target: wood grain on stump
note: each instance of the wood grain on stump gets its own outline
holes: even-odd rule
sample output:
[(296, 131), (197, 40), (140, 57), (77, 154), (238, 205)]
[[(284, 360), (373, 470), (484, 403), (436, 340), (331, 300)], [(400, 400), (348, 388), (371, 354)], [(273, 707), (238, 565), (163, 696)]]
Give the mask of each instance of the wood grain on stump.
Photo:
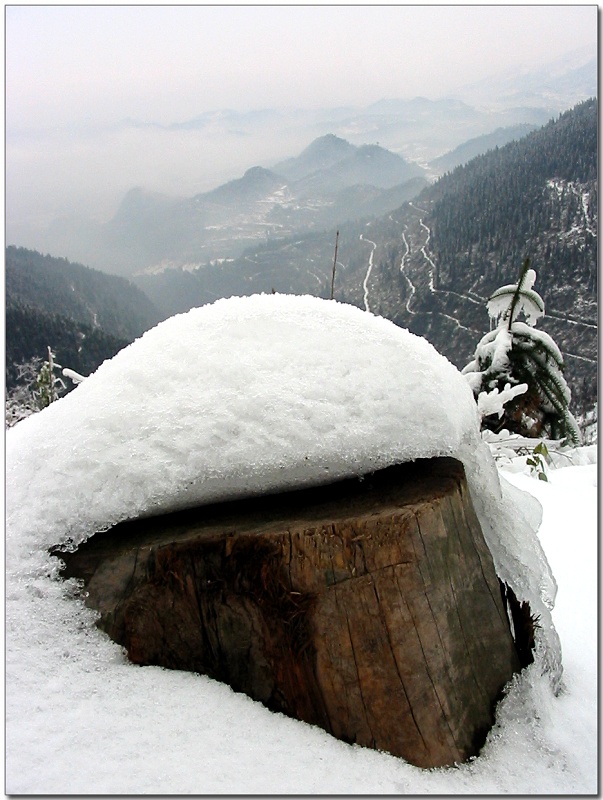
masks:
[(506, 682), (520, 666), (492, 560), (470, 500), (462, 465), (451, 458), (419, 461), (386, 469), (362, 480), (349, 480), (328, 486), (212, 506), (123, 524), (95, 536), (73, 553), (60, 554), (66, 563), (65, 576), (83, 577), (88, 593), (87, 603), (102, 613), (98, 625), (126, 649), (132, 662), (200, 672), (224, 682), (277, 711), (321, 727), (342, 740), (387, 751), (423, 768), (450, 765), (476, 755), (493, 723), (494, 707)]

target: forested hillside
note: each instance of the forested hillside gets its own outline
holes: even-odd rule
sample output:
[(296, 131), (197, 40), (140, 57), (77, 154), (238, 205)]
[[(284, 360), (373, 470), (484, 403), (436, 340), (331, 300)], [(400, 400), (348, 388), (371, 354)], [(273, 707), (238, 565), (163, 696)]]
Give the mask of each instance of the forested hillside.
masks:
[(52, 348), (60, 364), (86, 375), (163, 317), (144, 293), (126, 280), (27, 249), (10, 246), (6, 248), (6, 385), (9, 390), (17, 384), (17, 365), (35, 358), (46, 358), (48, 345)]
[(363, 235), (376, 243), (371, 272), (343, 278), (348, 299), (359, 304), (368, 299), (372, 308), (427, 338), (460, 368), (470, 359), (476, 336), (488, 329), (485, 300), (499, 286), (516, 282), (522, 261), (529, 256), (538, 276), (536, 288), (545, 301), (546, 315), (538, 326), (552, 335), (565, 356), (567, 378), (573, 393), (574, 409), (579, 412), (593, 405), (597, 396), (597, 231), (598, 227), (597, 144), (597, 100), (582, 103), (521, 140), (496, 149), (451, 172), (389, 217), (374, 221)]
[(597, 102), (591, 99), (521, 140), (496, 149), (454, 170), (419, 198), (433, 200), (430, 215), (432, 234), (430, 245), (437, 264), (438, 289), (455, 289), (464, 286), (480, 294), (488, 294), (500, 284), (514, 278), (519, 265), (527, 255), (539, 263), (539, 290), (556, 309), (571, 314), (575, 309), (576, 296), (580, 297), (580, 313), (595, 321), (597, 268), (596, 249), (598, 202), (597, 181)]
[(9, 305), (16, 302), (54, 314), (58, 314), (94, 328), (98, 327), (118, 338), (131, 340), (161, 320), (162, 316), (146, 295), (126, 279), (59, 258), (10, 245), (6, 250), (6, 300)]
[[(130, 342), (113, 336), (100, 329), (81, 324), (67, 317), (42, 311), (17, 302), (11, 302), (6, 309), (6, 387), (9, 391), (19, 383), (17, 365), (39, 358), (43, 360), (47, 359), (47, 346), (51, 347), (59, 364), (84, 375), (90, 374), (105, 360), (110, 358)], [(70, 381), (65, 381), (67, 388), (71, 388)]]

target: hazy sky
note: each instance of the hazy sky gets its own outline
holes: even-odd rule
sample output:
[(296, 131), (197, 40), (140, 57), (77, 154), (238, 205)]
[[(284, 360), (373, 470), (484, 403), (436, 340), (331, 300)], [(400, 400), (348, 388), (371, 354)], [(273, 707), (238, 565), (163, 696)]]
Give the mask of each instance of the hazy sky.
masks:
[(6, 228), (12, 243), (38, 247), (36, 235), (58, 215), (76, 213), (102, 220), (113, 215), (125, 193), (134, 185), (188, 197), (241, 175), (246, 168), (298, 154), (318, 134), (290, 123), (287, 129), (236, 132), (139, 128), (119, 123), (125, 120), (163, 123), (184, 122), (205, 112), (221, 109), (363, 107), (381, 99), (427, 97), (434, 100), (463, 86), (514, 67), (542, 65), (576, 49), (596, 54), (597, 6), (470, 6), (320, 6), (166, 6), (5, 5), (5, 164)]
[(146, 6), (7, 6), (6, 11), (6, 111), (9, 130), (115, 121), (126, 117), (164, 122), (187, 119), (204, 111), (220, 108), (246, 109), (270, 106), (310, 107), (368, 103), (385, 97), (440, 96), (460, 85), (516, 64), (534, 65), (581, 46), (595, 47), (597, 6)]

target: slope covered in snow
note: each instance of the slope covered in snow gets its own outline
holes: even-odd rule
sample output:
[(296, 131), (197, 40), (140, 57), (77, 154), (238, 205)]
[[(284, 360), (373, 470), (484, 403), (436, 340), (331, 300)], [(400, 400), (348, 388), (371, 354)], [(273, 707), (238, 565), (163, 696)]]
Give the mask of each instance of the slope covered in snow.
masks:
[[(349, 777), (357, 774), (359, 791), (369, 790), (358, 764), (384, 771), (374, 790), (392, 791), (392, 774), (400, 774), (406, 792), (424, 784), (420, 772), (397, 759), (346, 746), (315, 730), (275, 715), (203, 677), (129, 665), (118, 647), (96, 629), (73, 584), (56, 580), (59, 562), (47, 553), (52, 545), (73, 546), (120, 520), (207, 502), (327, 482), (418, 458), (450, 454), (464, 462), (472, 497), (499, 574), (541, 616), (536, 663), (522, 674), (511, 691), (530, 707), (553, 703), (561, 680), (559, 643), (551, 618), (556, 586), (537, 536), (541, 510), (535, 499), (500, 478), (489, 451), (480, 440), (477, 411), (470, 388), (458, 371), (423, 339), (357, 308), (315, 298), (269, 295), (224, 300), (165, 321), (125, 349), (67, 396), (9, 430), (6, 438), (7, 566), (7, 787), (9, 792), (54, 793), (264, 791), (355, 791)], [(279, 767), (272, 780), (238, 771), (253, 749), (264, 746), (276, 749)], [(339, 755), (341, 772), (333, 776), (327, 756), (320, 768), (322, 746)], [(249, 733), (269, 720), (266, 736), (252, 745)], [(510, 731), (503, 724), (503, 743), (498, 751), (494, 733), (487, 746), (498, 757)], [(312, 758), (280, 742), (304, 741)], [(288, 751), (299, 783), (286, 783)], [(71, 765), (82, 757), (86, 773)], [(216, 752), (217, 743), (227, 741), (224, 752)], [(195, 737), (208, 749), (203, 757)], [(316, 772), (303, 778), (311, 763)]]

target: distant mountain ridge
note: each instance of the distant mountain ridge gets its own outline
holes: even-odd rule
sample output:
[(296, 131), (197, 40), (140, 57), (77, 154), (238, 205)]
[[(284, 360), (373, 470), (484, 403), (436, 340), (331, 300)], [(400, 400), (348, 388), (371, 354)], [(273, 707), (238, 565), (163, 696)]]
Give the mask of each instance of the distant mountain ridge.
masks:
[(57, 241), (63, 243), (73, 236), (72, 249), (78, 249), (78, 260), (98, 266), (111, 265), (112, 271), (129, 277), (141, 272), (157, 272), (166, 267), (195, 267), (219, 259), (238, 257), (246, 248), (258, 242), (337, 224), (363, 216), (374, 216), (412, 197), (428, 183), (425, 170), (377, 145), (355, 146), (333, 135), (318, 138), (298, 156), (269, 169), (261, 166), (250, 167), (241, 177), (189, 198), (174, 198), (137, 188), (127, 193), (113, 218), (108, 223), (71, 226), (66, 221), (56, 227)]
[(330, 193), (357, 185), (365, 185), (383, 189), (389, 189), (407, 182), (412, 178), (425, 177), (425, 170), (378, 145), (369, 145), (355, 146), (331, 133), (315, 140), (297, 157), (276, 164), (273, 169), (286, 177), (293, 185), (294, 191), (306, 194), (313, 192)]
[(287, 183), (287, 179), (275, 171), (259, 166), (255, 166), (247, 170), (242, 177), (228, 182), (206, 193), (196, 195), (192, 201), (199, 203), (205, 201), (230, 204), (245, 204), (262, 199), (276, 191)]
[(355, 150), (350, 156), (332, 167), (340, 177), (346, 185), (365, 184), (373, 185), (379, 188), (388, 189), (414, 178), (425, 175), (424, 170), (416, 165), (407, 163), (402, 157), (387, 150), (377, 145), (363, 145)]
[(487, 102), (496, 107), (528, 105), (549, 109), (562, 109), (571, 107), (591, 97), (597, 96), (598, 84), (598, 63), (596, 57), (581, 50), (575, 50), (552, 59), (546, 66), (535, 68), (518, 67), (507, 70), (506, 74), (482, 80), (461, 88), (457, 94), (473, 103)]
[(498, 147), (502, 147), (509, 142), (519, 139), (538, 128), (528, 123), (514, 126), (499, 128), (491, 133), (469, 140), (456, 148), (429, 162), (430, 169), (437, 171), (441, 175), (450, 170), (467, 163), (474, 158)]
[[(355, 146), (377, 143), (409, 162), (424, 165), (466, 142), (501, 128), (522, 124), (540, 126), (559, 113), (597, 93), (597, 59), (592, 47), (570, 54), (553, 54), (545, 68), (517, 66), (456, 90), (453, 97), (397, 97), (381, 99), (364, 106), (313, 108), (199, 109), (186, 120), (122, 119), (109, 128), (91, 125), (71, 134), (64, 150), (66, 156), (73, 150), (74, 166), (83, 162), (77, 153), (88, 148), (90, 135), (98, 136), (98, 161), (111, 166), (114, 139), (125, 139), (136, 149), (134, 163), (145, 163), (143, 185), (185, 199), (236, 178), (255, 163), (284, 174), (274, 167), (324, 134), (331, 134)], [(174, 257), (178, 233), (172, 237), (165, 230), (155, 236), (155, 250), (141, 241), (131, 241), (130, 265), (126, 264), (129, 245), (120, 235), (98, 225), (96, 220), (108, 221), (121, 199), (90, 171), (80, 168), (78, 180), (83, 189), (76, 200), (60, 181), (39, 181), (34, 173), (21, 186), (16, 179), (6, 183), (6, 242), (56, 254), (111, 272), (131, 273), (132, 264), (148, 268), (148, 255), (156, 256), (154, 267), (178, 261)], [(36, 148), (41, 145), (22, 132), (8, 131), (7, 157), (12, 158), (12, 147)], [(130, 169), (132, 187), (141, 182), (139, 170)], [(190, 264), (207, 262), (207, 252), (190, 259)], [(208, 258), (233, 256), (214, 253)]]

